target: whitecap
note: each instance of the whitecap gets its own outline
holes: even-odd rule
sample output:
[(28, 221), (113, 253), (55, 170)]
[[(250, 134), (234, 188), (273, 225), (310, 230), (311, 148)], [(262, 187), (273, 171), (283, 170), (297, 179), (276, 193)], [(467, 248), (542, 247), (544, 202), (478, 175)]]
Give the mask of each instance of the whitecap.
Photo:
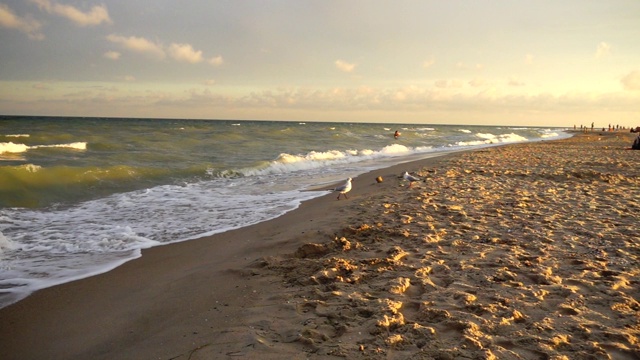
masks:
[(11, 250), (15, 248), (15, 244), (9, 239), (1, 232), (0, 233), (0, 254), (1, 254), (6, 250)]
[(8, 143), (4, 142), (6, 143), (0, 143), (0, 154), (5, 153), (19, 153), (27, 151), (29, 148), (27, 145), (23, 144), (16, 144), (12, 142), (8, 142)]
[(87, 144), (86, 142), (75, 142), (73, 143), (63, 144), (43, 145), (38, 145), (30, 147), (31, 148), (35, 149), (36, 148), (69, 148), (79, 150), (86, 150)]

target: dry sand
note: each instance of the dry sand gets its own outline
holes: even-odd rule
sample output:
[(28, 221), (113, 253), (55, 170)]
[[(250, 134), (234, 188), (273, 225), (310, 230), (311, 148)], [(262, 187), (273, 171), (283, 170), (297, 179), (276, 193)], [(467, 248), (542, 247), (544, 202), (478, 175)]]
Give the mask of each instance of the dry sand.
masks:
[[(640, 151), (629, 151), (634, 134), (594, 132), (563, 140), (511, 145), (455, 154), (376, 171), (354, 179), (348, 199), (335, 200), (335, 193), (304, 203), (299, 209), (273, 221), (207, 238), (146, 250), (142, 257), (106, 274), (36, 292), (25, 300), (0, 310), (0, 359), (442, 359), (640, 359), (640, 239), (637, 228), (640, 218)], [(410, 187), (400, 176), (405, 169), (425, 179)]]

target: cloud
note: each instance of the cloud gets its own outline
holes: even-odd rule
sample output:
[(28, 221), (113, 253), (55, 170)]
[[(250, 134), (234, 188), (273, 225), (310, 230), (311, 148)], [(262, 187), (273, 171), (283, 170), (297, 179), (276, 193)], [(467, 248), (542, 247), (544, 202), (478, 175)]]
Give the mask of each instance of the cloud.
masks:
[(439, 88), (446, 88), (448, 87), (448, 83), (447, 80), (439, 80), (435, 81), (434, 85)]
[(484, 69), (484, 65), (482, 64), (468, 65), (462, 62), (458, 62), (456, 65), (457, 68), (462, 69), (473, 69), (480, 70)]
[(214, 66), (221, 66), (224, 62), (223, 57), (221, 56), (211, 58), (208, 62), (210, 62), (208, 63)]
[(21, 17), (17, 15), (5, 4), (0, 4), (0, 26), (7, 28), (16, 29), (28, 35), (29, 38), (36, 40), (43, 40), (45, 35), (40, 32), (41, 24), (37, 21), (29, 16)]
[(113, 60), (117, 60), (119, 59), (121, 55), (119, 52), (113, 51), (109, 51), (105, 53), (102, 55), (106, 58)]
[[(83, 95), (74, 91), (63, 94), (59, 91), (29, 91), (37, 95), (30, 99), (23, 98), (12, 95), (1, 103), (5, 112), (25, 113), (31, 111), (88, 116), (211, 118), (274, 118), (296, 120), (304, 119), (329, 120), (339, 117), (347, 121), (388, 121), (389, 115), (418, 122), (428, 118), (437, 118), (444, 123), (467, 122), (473, 118), (474, 123), (482, 124), (488, 121), (514, 125), (514, 114), (524, 123), (525, 119), (532, 120), (534, 124), (542, 117), (552, 126), (579, 124), (587, 119), (610, 118), (622, 118), (621, 124), (631, 125), (637, 120), (638, 94), (618, 92), (607, 94), (580, 92), (560, 94), (541, 93), (515, 94), (510, 90), (504, 93), (489, 91), (467, 91), (452, 89), (435, 89), (431, 87), (408, 86), (400, 88), (342, 87), (327, 88), (281, 87), (231, 94), (227, 93), (224, 88), (199, 86), (191, 89), (177, 88), (169, 91), (139, 88), (123, 82), (118, 85), (121, 91), (114, 88), (98, 91), (92, 90)], [(464, 86), (466, 82), (455, 80), (460, 82)]]
[(109, 16), (106, 6), (102, 5), (92, 7), (90, 11), (84, 12), (70, 5), (64, 5), (53, 2), (49, 0), (31, 0), (31, 2), (35, 3), (40, 9), (52, 14), (58, 15), (68, 19), (80, 26), (92, 26), (99, 25), (102, 23), (107, 23), (111, 25), (112, 21)]
[(625, 90), (636, 91), (640, 91), (640, 71), (636, 70), (637, 71), (633, 71), (626, 75), (621, 78), (621, 82)]
[(38, 90), (51, 91), (52, 89), (48, 84), (44, 83), (37, 83), (32, 86), (33, 89)]
[(354, 64), (348, 63), (342, 60), (336, 60), (335, 62), (335, 66), (340, 70), (344, 72), (351, 72), (355, 69), (356, 65), (357, 64)]
[(460, 88), (464, 87), (462, 81), (458, 80), (438, 80), (433, 83), (435, 87), (444, 89), (445, 88)]
[(598, 44), (596, 51), (596, 58), (602, 58), (607, 56), (610, 54), (611, 50), (610, 46), (605, 42), (602, 42)]
[(474, 78), (468, 82), (469, 85), (473, 87), (480, 87), (488, 85), (487, 81), (483, 79), (479, 78)]
[(107, 36), (107, 40), (114, 43), (119, 44), (125, 48), (132, 51), (140, 53), (148, 54), (156, 58), (161, 59), (165, 58), (166, 54), (161, 45), (152, 42), (144, 38), (135, 36), (125, 37), (111, 34)]
[(510, 86), (515, 87), (519, 87), (527, 85), (524, 82), (514, 78), (510, 78), (507, 84)]
[[(139, 53), (148, 55), (160, 60), (166, 58), (167, 54), (171, 58), (179, 62), (183, 62), (195, 64), (205, 61), (202, 51), (194, 49), (192, 45), (184, 43), (172, 43), (170, 46), (166, 47), (161, 44), (149, 40), (142, 37), (130, 36), (128, 37), (111, 34), (106, 37), (108, 41), (119, 45), (128, 50)], [(221, 55), (207, 60), (207, 62), (214, 66), (218, 66), (222, 65), (224, 61)], [(120, 53), (113, 51), (110, 51), (104, 54), (104, 56), (111, 59), (116, 60), (120, 57)]]
[(190, 44), (182, 44), (172, 43), (168, 50), (170, 56), (174, 59), (181, 62), (198, 63), (203, 61), (202, 51), (195, 51)]
[(431, 66), (435, 64), (435, 61), (433, 60), (426, 60), (425, 62), (424, 60), (422, 67), (423, 65), (423, 68), (427, 69), (431, 67)]

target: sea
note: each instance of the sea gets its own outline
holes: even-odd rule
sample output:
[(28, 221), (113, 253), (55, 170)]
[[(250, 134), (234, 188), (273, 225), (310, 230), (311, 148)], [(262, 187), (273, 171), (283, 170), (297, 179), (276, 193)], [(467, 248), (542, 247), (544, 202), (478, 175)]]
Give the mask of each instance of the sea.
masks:
[[(565, 138), (571, 136), (564, 128), (509, 126), (489, 126), (377, 123), (255, 121), (161, 119), (0, 116), (0, 308), (16, 302), (37, 290), (105, 272), (140, 256), (145, 248), (189, 240), (248, 226), (278, 217), (297, 208), (303, 201), (327, 195), (336, 184), (369, 171), (415, 160), (443, 155), (452, 152), (511, 143)], [(396, 139), (393, 135), (396, 130), (402, 134)], [(336, 201), (332, 195), (326, 201)]]

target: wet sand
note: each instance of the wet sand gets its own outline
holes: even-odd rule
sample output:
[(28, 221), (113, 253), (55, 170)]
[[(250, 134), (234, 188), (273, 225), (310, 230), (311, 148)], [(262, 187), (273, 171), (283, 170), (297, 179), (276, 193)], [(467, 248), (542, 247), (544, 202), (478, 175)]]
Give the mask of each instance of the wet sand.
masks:
[[(142, 257), (102, 275), (39, 291), (24, 300), (0, 310), (0, 359), (340, 359), (640, 359), (640, 237), (637, 230), (640, 218), (640, 151), (628, 150), (636, 134), (592, 132), (564, 140), (510, 145), (465, 152), (404, 164), (356, 177), (347, 199), (336, 200), (336, 193), (306, 202), (295, 211), (268, 222), (198, 240), (144, 250)], [(410, 186), (400, 175), (406, 170), (423, 179)]]

